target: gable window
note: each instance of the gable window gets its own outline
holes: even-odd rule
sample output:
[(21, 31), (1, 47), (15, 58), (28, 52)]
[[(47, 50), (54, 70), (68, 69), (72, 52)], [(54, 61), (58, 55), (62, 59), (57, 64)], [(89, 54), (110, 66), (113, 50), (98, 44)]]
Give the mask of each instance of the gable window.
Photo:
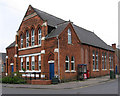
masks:
[(96, 52), (96, 69), (98, 69), (98, 52)]
[(72, 55), (71, 62), (71, 70), (75, 70), (75, 61), (73, 56)]
[(68, 44), (71, 44), (72, 43), (71, 36), (71, 31), (69, 27), (68, 32)]
[(106, 58), (106, 52), (105, 54), (105, 69), (107, 69), (107, 65)]
[(21, 58), (21, 70), (23, 70), (23, 58)]
[(38, 58), (38, 69), (41, 70), (41, 55), (39, 55)]
[(102, 53), (102, 69), (104, 69), (104, 53)]
[(21, 37), (21, 48), (23, 48), (23, 36), (21, 35), (20, 39)]
[(35, 70), (35, 58), (36, 57), (32, 56), (31, 60), (32, 58), (31, 63), (32, 67), (31, 65), (32, 68), (30, 69)]
[(30, 32), (26, 31), (26, 47), (30, 46), (29, 45), (29, 33)]
[(39, 27), (38, 32), (38, 44), (41, 45), (41, 29)]
[(66, 60), (65, 61), (66, 65), (65, 70), (69, 70), (69, 58), (70, 57), (66, 56)]
[(93, 51), (93, 70), (95, 70), (95, 51)]
[(34, 46), (34, 29), (32, 27), (31, 34), (31, 46)]
[(29, 70), (29, 57), (26, 57), (26, 70)]

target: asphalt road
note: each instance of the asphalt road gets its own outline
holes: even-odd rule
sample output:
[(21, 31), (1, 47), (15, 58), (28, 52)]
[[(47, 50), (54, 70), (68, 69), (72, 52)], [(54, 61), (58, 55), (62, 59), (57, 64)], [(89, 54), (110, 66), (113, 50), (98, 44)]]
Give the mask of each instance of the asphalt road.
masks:
[[(95, 85), (91, 86), (87, 86), (82, 88), (66, 89), (35, 89), (19, 88), (7, 88), (3, 87), (2, 89), (2, 93), (5, 94), (118, 94), (118, 79), (116, 79), (116, 80), (103, 83), (102, 83)], [(120, 84), (120, 81), (119, 82)]]

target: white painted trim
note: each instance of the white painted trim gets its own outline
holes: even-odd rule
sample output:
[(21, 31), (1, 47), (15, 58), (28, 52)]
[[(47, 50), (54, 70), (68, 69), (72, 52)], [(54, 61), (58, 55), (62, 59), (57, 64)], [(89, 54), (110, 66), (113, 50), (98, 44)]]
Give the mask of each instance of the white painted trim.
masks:
[(35, 54), (31, 54), (21, 55), (18, 57), (22, 57), (33, 56), (40, 55), (42, 53), (33, 53)]
[(17, 57), (17, 54), (15, 54), (14, 57)]
[(75, 70), (71, 70), (71, 72), (77, 72)]
[(54, 60), (50, 60), (50, 61), (47, 62), (49, 63), (54, 63)]
[(41, 54), (45, 54), (45, 50), (41, 50)]
[(94, 68), (93, 71), (96, 71)]
[(8, 57), (9, 56), (6, 56), (6, 60)]
[(18, 49), (19, 51), (24, 50), (30, 49), (38, 47), (42, 46), (40, 45), (42, 44), (38, 45), (30, 46), (29, 47)]
[(96, 69), (96, 71), (99, 71), (99, 69)]
[(45, 78), (45, 75), (41, 74), (41, 78)]
[(47, 22), (45, 22), (41, 25), (43, 26), (47, 26)]
[(8, 74), (9, 73), (5, 73), (6, 77)]
[[(34, 77), (34, 74), (22, 74), (23, 77), (28, 76), (26, 77), (31, 77), (29, 76)], [(39, 74), (36, 74), (36, 77), (39, 77)]]
[(113, 69), (108, 69), (111, 70), (115, 70)]
[(10, 65), (14, 65), (14, 63), (10, 63)]
[[(28, 73), (37, 72), (35, 73), (40, 72), (42, 71), (40, 70), (26, 70), (25, 72)], [(24, 72), (23, 70), (19, 70), (19, 72)]]
[(42, 37), (41, 40), (45, 40), (45, 37)]
[(15, 44), (15, 47), (18, 47), (18, 44)]
[(69, 70), (65, 70), (65, 72), (72, 72)]
[(58, 52), (59, 51), (57, 47), (56, 49), (55, 47), (54, 52)]

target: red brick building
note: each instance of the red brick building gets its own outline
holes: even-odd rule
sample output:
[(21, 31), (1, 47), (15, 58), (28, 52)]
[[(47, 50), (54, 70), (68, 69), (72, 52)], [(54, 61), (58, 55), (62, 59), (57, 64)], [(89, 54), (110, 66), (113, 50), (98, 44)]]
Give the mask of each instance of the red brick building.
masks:
[[(30, 77), (30, 75), (30, 73), (36, 72), (36, 77), (38, 77), (42, 79), (50, 79), (54, 76), (58, 76), (60, 80), (72, 80), (77, 78), (77, 68), (78, 64), (87, 64), (87, 69), (88, 69), (90, 73), (90, 77), (94, 77), (101, 76), (109, 74), (110, 70), (114, 70), (115, 66), (115, 53), (114, 49), (110, 46), (109, 46), (94, 33), (80, 27), (76, 25), (69, 21), (65, 21), (61, 19), (47, 13), (34, 8), (30, 5), (27, 10), (27, 11), (17, 32), (16, 37), (14, 42), (6, 48), (7, 52), (6, 61), (6, 75), (12, 74), (10, 73), (13, 72), (19, 71), (24, 76)], [(35, 77), (34, 76), (34, 74), (31, 74), (31, 76)]]

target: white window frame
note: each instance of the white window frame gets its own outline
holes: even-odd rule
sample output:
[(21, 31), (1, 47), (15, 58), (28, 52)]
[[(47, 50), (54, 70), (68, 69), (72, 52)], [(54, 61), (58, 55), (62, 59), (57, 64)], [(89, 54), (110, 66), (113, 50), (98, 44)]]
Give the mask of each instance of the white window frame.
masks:
[[(31, 34), (31, 46), (34, 46), (35, 44), (35, 35), (34, 37), (35, 33), (35, 31), (32, 27)], [(33, 33), (33, 34), (32, 35), (32, 33)]]
[[(93, 57), (92, 56), (93, 62), (93, 72), (95, 69), (95, 52), (94, 50), (92, 54), (94, 55), (92, 55)], [(93, 58), (94, 56), (94, 60)]]
[(107, 60), (107, 54), (105, 52), (105, 71), (107, 68), (107, 63), (106, 58)]
[(27, 29), (26, 34), (26, 47), (29, 47), (29, 33)]
[(102, 69), (104, 70), (105, 69), (104, 64), (104, 53), (102, 53)]
[(96, 67), (97, 71), (99, 69), (98, 66), (99, 68), (98, 63), (99, 63), (98, 60), (98, 50), (96, 53)]
[(41, 32), (41, 28), (39, 28), (38, 31), (38, 45), (41, 45), (41, 39), (42, 37)]
[(21, 70), (23, 70), (23, 58), (21, 58)]
[(28, 69), (27, 68), (28, 66), (29, 68), (29, 57), (26, 57), (26, 66), (26, 70), (30, 70)]
[(109, 67), (110, 65), (109, 69), (111, 69), (111, 55), (109, 55)]
[(72, 39), (71, 36), (72, 38), (71, 33), (71, 29), (69, 27), (68, 32), (68, 44), (72, 44)]
[(41, 55), (39, 55), (38, 58), (38, 69), (41, 70)]
[[(31, 70), (36, 70), (35, 69), (35, 58), (33, 55), (31, 58)], [(33, 68), (34, 68), (34, 69), (33, 69)]]
[(23, 36), (22, 35), (20, 36), (21, 40), (21, 48), (23, 48)]
[[(73, 65), (73, 70), (75, 70), (75, 60), (74, 56), (72, 56), (71, 61), (71, 71), (72, 69), (72, 63)], [(73, 62), (72, 60), (73, 57)]]
[[(65, 68), (66, 72), (68, 70), (69, 70), (69, 58), (70, 57), (66, 56), (68, 58), (68, 62), (65, 58)], [(68, 63), (68, 68), (66, 71), (66, 69), (66, 63)]]

